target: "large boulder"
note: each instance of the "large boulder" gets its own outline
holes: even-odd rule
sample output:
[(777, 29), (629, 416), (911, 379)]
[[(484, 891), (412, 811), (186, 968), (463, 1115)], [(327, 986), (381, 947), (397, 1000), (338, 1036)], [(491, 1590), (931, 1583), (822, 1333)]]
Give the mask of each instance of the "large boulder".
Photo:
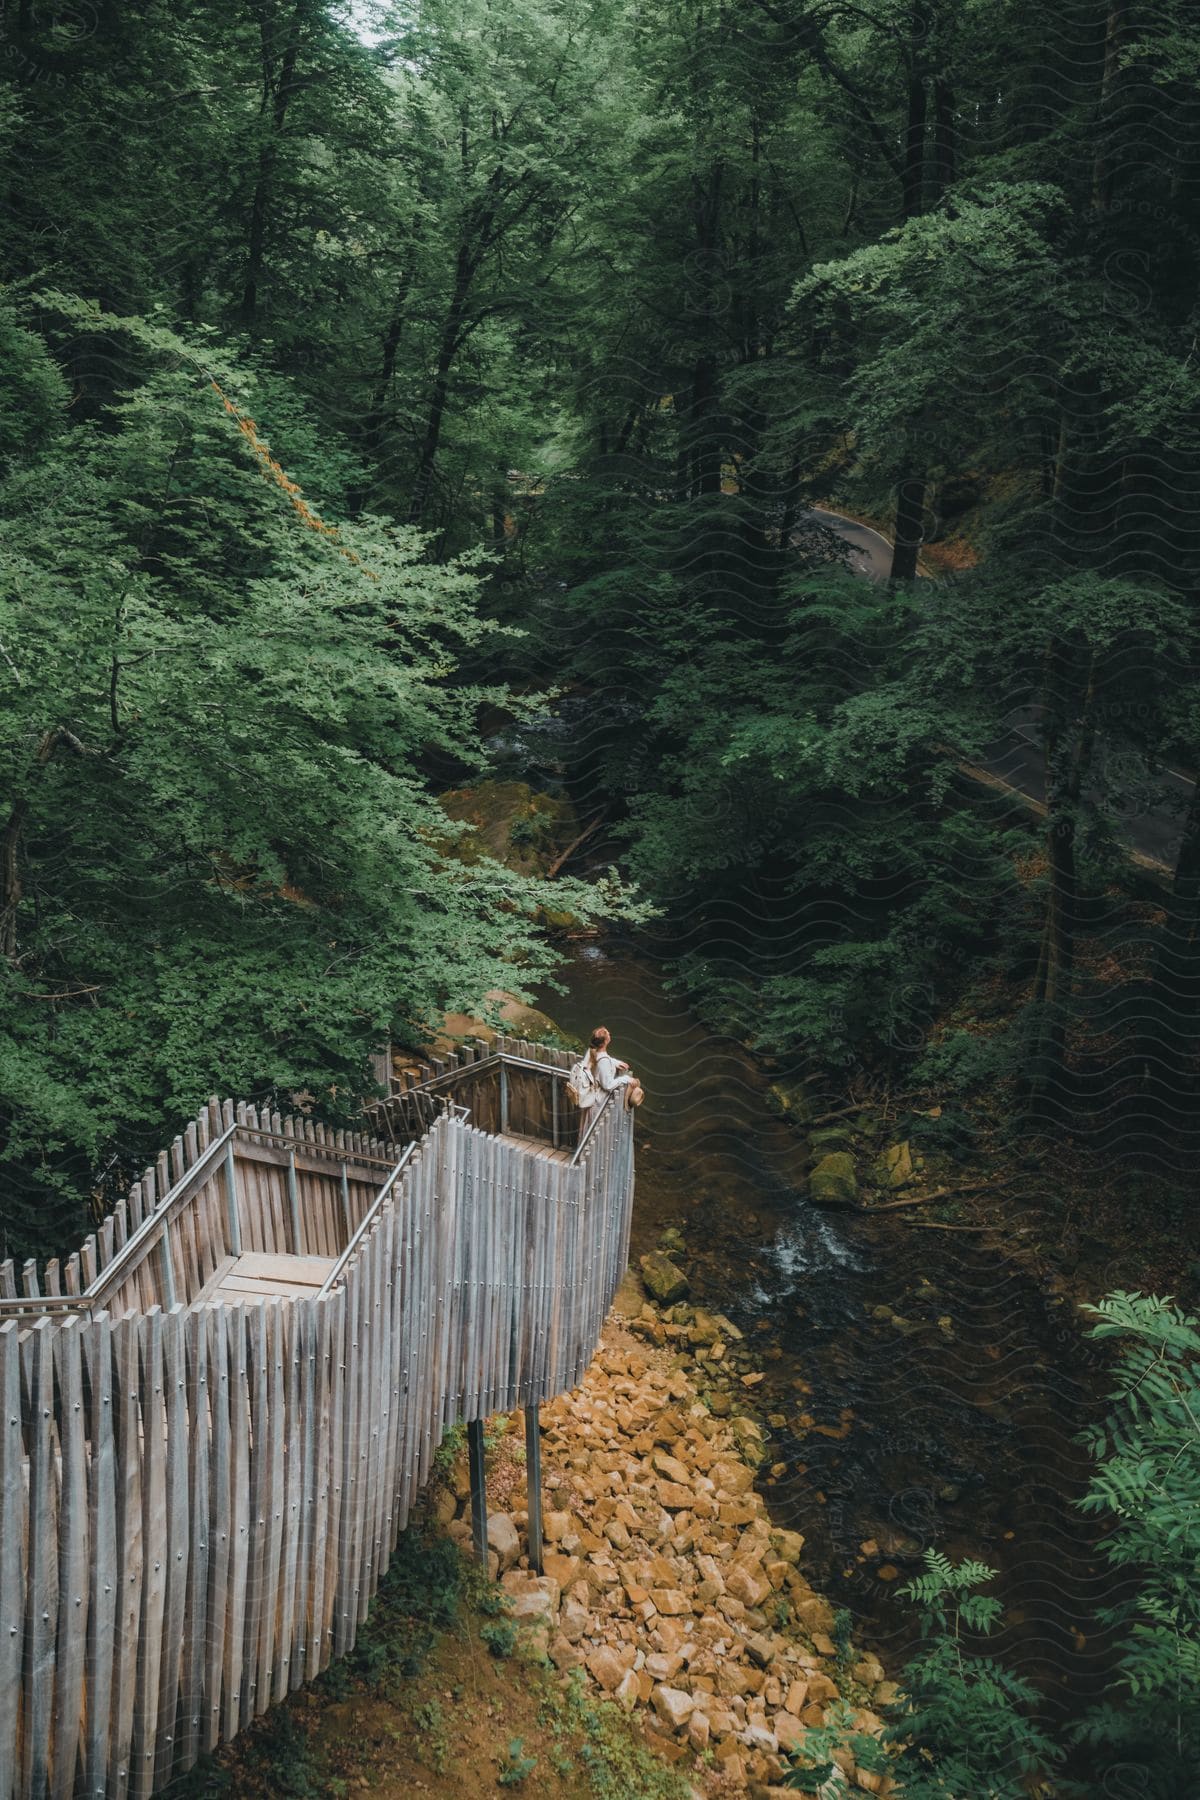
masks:
[(640, 1257), (639, 1267), (643, 1284), (651, 1298), (661, 1305), (670, 1305), (684, 1298), (689, 1290), (688, 1278), (664, 1252), (655, 1251)]
[(858, 1188), (853, 1157), (845, 1151), (831, 1153), (822, 1157), (811, 1172), (809, 1185), (811, 1199), (817, 1204), (853, 1204), (857, 1202)]
[(441, 1031), (430, 1047), (433, 1055), (444, 1055), (457, 1048), (465, 1039), (480, 1039), (491, 1045), (501, 1032), (511, 1037), (526, 1038), (536, 1042), (551, 1040), (570, 1041), (551, 1017), (503, 990), (493, 989), (483, 996), (499, 1025), (487, 1023), (482, 1018), (464, 1013), (449, 1013), (444, 1016)]
[(449, 790), (438, 797), (448, 818), (474, 828), (455, 839), (452, 852), (463, 861), (474, 862), (488, 856), (521, 874), (544, 875), (579, 834), (578, 817), (568, 800), (533, 790), (527, 783), (486, 781), (470, 787)]
[(501, 1572), (506, 1572), (518, 1561), (521, 1549), (519, 1536), (512, 1518), (506, 1513), (494, 1512), (488, 1514), (487, 1527), (487, 1545), (497, 1555)]

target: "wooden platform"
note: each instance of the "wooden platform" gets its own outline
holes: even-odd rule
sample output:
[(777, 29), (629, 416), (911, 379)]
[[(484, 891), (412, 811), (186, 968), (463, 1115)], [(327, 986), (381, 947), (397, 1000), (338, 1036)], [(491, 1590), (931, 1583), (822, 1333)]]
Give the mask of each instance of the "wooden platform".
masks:
[(206, 1304), (216, 1300), (262, 1297), (281, 1298), (299, 1298), (313, 1295), (322, 1287), (337, 1259), (330, 1257), (245, 1252), (238, 1257), (227, 1257), (219, 1265), (194, 1304)]
[(549, 1142), (534, 1136), (511, 1132), (497, 1133), (501, 1140), (544, 1155), (565, 1164), (569, 1163), (575, 1146), (555, 1148)]

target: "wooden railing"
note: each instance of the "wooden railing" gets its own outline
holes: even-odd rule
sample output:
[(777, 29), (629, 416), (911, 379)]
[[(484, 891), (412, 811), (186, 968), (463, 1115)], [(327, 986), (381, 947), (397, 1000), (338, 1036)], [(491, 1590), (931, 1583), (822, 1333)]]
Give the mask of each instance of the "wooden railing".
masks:
[[(350, 1648), (447, 1425), (542, 1401), (581, 1379), (626, 1262), (633, 1174), (631, 1113), (608, 1105), (578, 1162), (524, 1148), (444, 1110), (416, 1144), (314, 1141), (303, 1122), (211, 1110), (186, 1137), (180, 1166), (118, 1246), (111, 1231), (75, 1268), (25, 1280), (65, 1292), (15, 1295), (0, 1328), (0, 1800), (147, 1795)], [(230, 1236), (228, 1151), (235, 1152), (238, 1229), (302, 1253), (310, 1224), (336, 1262), (332, 1278), (311, 1296), (246, 1303), (204, 1298), (204, 1268)], [(175, 1304), (148, 1284), (171, 1268)], [(135, 1296), (121, 1316), (104, 1295)], [(551, 1062), (557, 1086), (568, 1058)]]

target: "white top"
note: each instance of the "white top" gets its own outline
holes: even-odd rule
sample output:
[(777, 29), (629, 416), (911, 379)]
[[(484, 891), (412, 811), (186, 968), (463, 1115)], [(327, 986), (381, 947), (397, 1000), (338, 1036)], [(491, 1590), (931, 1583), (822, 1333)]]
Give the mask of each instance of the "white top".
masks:
[[(618, 1087), (630, 1084), (634, 1078), (629, 1072), (618, 1073), (616, 1061), (610, 1053), (606, 1051), (601, 1053), (595, 1058), (594, 1073), (596, 1081), (603, 1094), (611, 1092)], [(590, 1104), (599, 1104), (598, 1099)]]

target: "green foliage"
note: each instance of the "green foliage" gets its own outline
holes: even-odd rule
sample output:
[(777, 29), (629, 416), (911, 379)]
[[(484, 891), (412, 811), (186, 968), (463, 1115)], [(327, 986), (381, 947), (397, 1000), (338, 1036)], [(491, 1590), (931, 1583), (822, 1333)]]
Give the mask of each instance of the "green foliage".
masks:
[(969, 1097), (989, 1088), (994, 1090), (1011, 1079), (1016, 1072), (1019, 1047), (1011, 1033), (1000, 1032), (983, 1035), (964, 1029), (954, 1029), (927, 1044), (913, 1068), (913, 1084), (946, 1097)]
[(1168, 1299), (1116, 1291), (1090, 1310), (1098, 1320), (1090, 1336), (1109, 1343), (1119, 1352), (1107, 1418), (1082, 1436), (1098, 1465), (1080, 1509), (1111, 1524), (1102, 1549), (1111, 1566), (1133, 1573), (1137, 1589), (1103, 1617), (1120, 1631), (1119, 1676), (1111, 1700), (1095, 1708), (1082, 1722), (1078, 1736), (1112, 1757), (1138, 1765), (1142, 1790), (1150, 1800), (1166, 1800), (1183, 1791), (1200, 1756), (1200, 1493), (1200, 1324)]
[[(1082, 1435), (1097, 1464), (1080, 1510), (1111, 1522), (1102, 1549), (1113, 1568), (1132, 1572), (1137, 1588), (1100, 1617), (1119, 1634), (1119, 1676), (1110, 1696), (1090, 1710), (1066, 1735), (1074, 1749), (1135, 1771), (1146, 1800), (1171, 1800), (1187, 1791), (1200, 1749), (1200, 1612), (1195, 1574), (1200, 1562), (1200, 1325), (1170, 1300), (1118, 1291), (1090, 1310), (1098, 1321), (1090, 1335), (1118, 1350), (1109, 1415)], [(923, 1572), (899, 1591), (918, 1608), (923, 1645), (901, 1674), (902, 1695), (880, 1744), (855, 1732), (850, 1708), (833, 1709), (822, 1730), (810, 1730), (793, 1759), (786, 1785), (827, 1797), (842, 1791), (843, 1779), (831, 1752), (847, 1746), (863, 1767), (878, 1770), (886, 1760), (907, 1800), (1021, 1800), (1035, 1781), (1052, 1781), (1065, 1792), (1085, 1791), (1057, 1773), (1067, 1749), (1035, 1723), (1036, 1691), (975, 1645), (994, 1631), (1001, 1617), (1000, 1601), (980, 1590), (996, 1573), (978, 1560), (954, 1564), (929, 1549)]]
[(435, 1697), (414, 1707), (412, 1713), (412, 1722), (418, 1738), (420, 1760), (437, 1773), (442, 1773), (448, 1765), (450, 1750), (445, 1718), (440, 1701)]
[(1029, 1683), (1007, 1671), (995, 1658), (967, 1649), (964, 1634), (986, 1638), (1000, 1621), (1001, 1605), (994, 1597), (974, 1591), (993, 1578), (995, 1572), (982, 1563), (969, 1559), (956, 1566), (935, 1550), (925, 1552), (925, 1572), (900, 1590), (919, 1607), (924, 1648), (905, 1667), (903, 1678), (904, 1704), (887, 1733), (888, 1742), (903, 1745), (903, 1787), (910, 1800), (944, 1800), (947, 1795), (970, 1794), (984, 1800), (1021, 1800), (1032, 1777), (1046, 1777), (1064, 1754), (1030, 1716), (1039, 1698)]
[(548, 1689), (540, 1714), (540, 1722), (553, 1731), (582, 1733), (580, 1758), (595, 1800), (687, 1800), (689, 1784), (678, 1774), (654, 1756), (631, 1728), (629, 1719), (615, 1703), (589, 1695), (580, 1670), (572, 1670), (565, 1685)]
[(251, 1725), (239, 1745), (237, 1770), (219, 1764), (212, 1756), (202, 1756), (192, 1769), (170, 1781), (160, 1792), (171, 1800), (224, 1800), (224, 1796), (280, 1796), (287, 1800), (324, 1800), (336, 1790), (320, 1756), (313, 1746), (306, 1728), (289, 1705), (274, 1707)]
[(518, 1738), (510, 1741), (500, 1765), (497, 1784), (501, 1787), (515, 1787), (521, 1785), (537, 1764), (537, 1757), (525, 1754), (523, 1740)]
[[(944, 997), (1000, 931), (1013, 884), (1004, 844), (965, 805), (947, 758), (947, 740), (976, 741), (991, 730), (982, 707), (973, 716), (955, 696), (940, 702), (928, 692), (928, 662), (917, 652), (897, 663), (896, 644), (933, 645), (941, 613), (924, 609), (924, 596), (892, 595), (840, 577), (812, 577), (791, 586), (786, 635), (735, 644), (715, 622), (662, 687), (653, 713), (681, 749), (666, 759), (658, 792), (635, 802), (631, 865), (650, 891), (687, 892), (717, 920), (727, 920), (732, 953), (714, 952), (707, 940), (681, 958), (680, 971), (704, 1008), (729, 1030), (778, 1056), (812, 1055), (840, 1064), (864, 1054), (907, 1057), (917, 1050)], [(761, 869), (781, 923), (777, 934), (765, 920), (748, 943), (737, 926), (747, 866)], [(806, 921), (801, 933), (782, 923), (797, 917)]]
[(836, 1653), (836, 1664), (840, 1672), (844, 1672), (849, 1668), (853, 1652), (852, 1634), (853, 1630), (853, 1617), (847, 1608), (837, 1608), (834, 1613), (833, 1630), (833, 1637)]
[(433, 1460), (433, 1466), (436, 1476), (444, 1482), (449, 1479), (456, 1463), (466, 1447), (466, 1424), (458, 1421), (446, 1428)]
[(484, 1432), (484, 1448), (490, 1451), (498, 1446), (507, 1435), (510, 1428), (510, 1420), (507, 1414), (497, 1413), (487, 1420)]
[(832, 1753), (838, 1749), (848, 1749), (853, 1755), (857, 1765), (870, 1773), (884, 1774), (891, 1771), (891, 1759), (874, 1736), (853, 1729), (853, 1708), (843, 1702), (838, 1702), (828, 1707), (826, 1722), (821, 1728), (808, 1728), (801, 1747), (789, 1756), (783, 1786), (794, 1790), (819, 1796), (823, 1800), (848, 1792), (844, 1774)]
[(480, 1628), (480, 1638), (492, 1655), (498, 1659), (506, 1659), (512, 1655), (518, 1641), (518, 1628), (515, 1622), (509, 1619), (488, 1622)]
[[(413, 530), (365, 515), (332, 528), (313, 511), (233, 400), (212, 389), (213, 340), (194, 352), (166, 329), (118, 319), (56, 296), (57, 311), (131, 356), (130, 385), (91, 422), (60, 427), (11, 477), (0, 509), (1, 783), (8, 799), (3, 937), (6, 1035), (0, 1049), (0, 1149), (18, 1198), (6, 1221), (11, 1249), (56, 1247), (79, 1231), (75, 1195), (155, 1149), (213, 1091), (277, 1101), (306, 1088), (328, 1117), (351, 1117), (371, 1085), (366, 1058), (382, 1040), (416, 1035), (446, 1008), (471, 1010), (488, 988), (534, 978), (550, 964), (535, 918), (551, 891), (483, 857), (468, 864), (444, 854), (453, 832), (420, 769), (435, 754), (479, 761), (476, 709), (502, 696), (452, 680), (456, 655), (488, 630), (475, 611), (479, 581), (468, 564), (430, 564)], [(560, 879), (551, 897), (583, 918), (596, 915), (600, 891)], [(28, 331), (17, 340), (40, 395), (47, 362)]]
[(975, 1591), (996, 1573), (981, 1562), (967, 1560), (955, 1567), (935, 1550), (925, 1554), (925, 1572), (900, 1591), (918, 1605), (924, 1646), (903, 1671), (903, 1701), (881, 1740), (854, 1729), (853, 1709), (841, 1702), (830, 1709), (823, 1728), (807, 1730), (803, 1743), (792, 1756), (785, 1785), (829, 1799), (845, 1791), (845, 1778), (832, 1752), (847, 1747), (858, 1765), (873, 1773), (892, 1773), (908, 1800), (1022, 1800), (1033, 1778), (1045, 1778), (1064, 1754), (1029, 1716), (1038, 1698), (1029, 1684), (1010, 1674), (993, 1658), (967, 1648), (964, 1636), (987, 1637), (997, 1625), (1001, 1609), (997, 1599)]
[(400, 1683), (419, 1677), (441, 1634), (456, 1623), (461, 1603), (468, 1589), (468, 1572), (457, 1546), (443, 1535), (411, 1527), (401, 1535), (366, 1620), (360, 1628), (353, 1651), (341, 1662), (332, 1664), (321, 1680), (328, 1690), (343, 1694), (356, 1679), (386, 1694), (397, 1694)]

